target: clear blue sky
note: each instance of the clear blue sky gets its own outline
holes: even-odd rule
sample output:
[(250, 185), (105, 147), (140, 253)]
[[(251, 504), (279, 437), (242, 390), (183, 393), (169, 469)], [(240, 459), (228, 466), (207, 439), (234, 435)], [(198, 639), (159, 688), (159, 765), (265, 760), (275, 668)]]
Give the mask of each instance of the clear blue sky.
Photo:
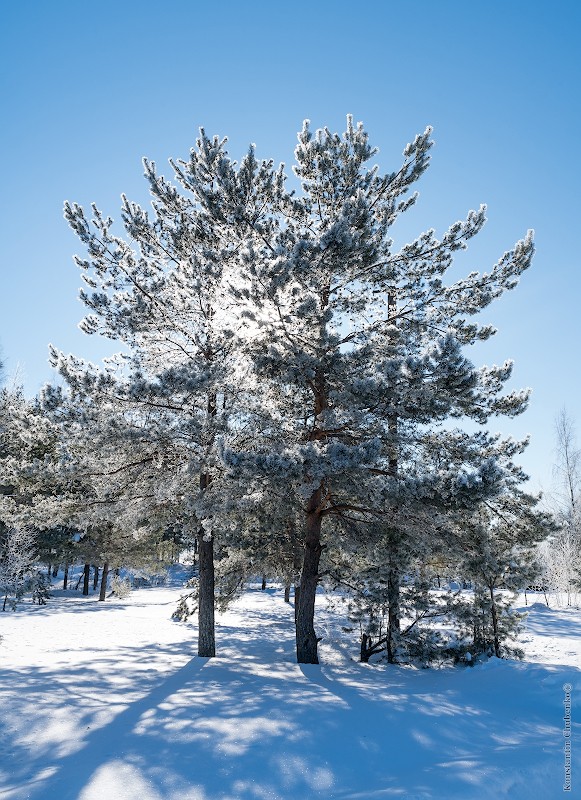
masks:
[(464, 0), (371, 0), (363, 4), (336, 0), (283, 0), (210, 3), (197, 0), (103, 0), (93, 3), (65, 0), (5, 0), (0, 7), (0, 66), (2, 175), (0, 185), (0, 342), (9, 377), (18, 365), (28, 395), (55, 377), (47, 364), (47, 344), (95, 360), (116, 348), (80, 333), (76, 326), (84, 311), (76, 297), (80, 279), (71, 257), (82, 249), (62, 218), (62, 201), (95, 202), (107, 213), (118, 218), (121, 191), (138, 201), (148, 202), (140, 158), (145, 155), (166, 166), (168, 157), (186, 157), (199, 127), (230, 138), (230, 153), (238, 159), (254, 141), (260, 156), (290, 163), (302, 119), (342, 131), (347, 112), (364, 122), (380, 152), (376, 160), (385, 171), (398, 167), (404, 145), (429, 124), (435, 128), (432, 165), (420, 183), (420, 202), (394, 232), (401, 244), (429, 226), (440, 232), (482, 202), (488, 203), (488, 224), (459, 263), (463, 270), (487, 269), (531, 227), (536, 231), (537, 252), (534, 264), (517, 289), (485, 312), (482, 320), (499, 326), (497, 337), (470, 354), (476, 364), (515, 359), (514, 387), (531, 386), (534, 391), (529, 411), (516, 421), (493, 420), (491, 427), (515, 435), (532, 434), (532, 444), (522, 462), (531, 475), (531, 490), (551, 483), (554, 418), (563, 405), (581, 426), (579, 357), (581, 305), (577, 235), (581, 222), (581, 170), (579, 164), (581, 3), (576, 1), (494, 0), (481, 4)]

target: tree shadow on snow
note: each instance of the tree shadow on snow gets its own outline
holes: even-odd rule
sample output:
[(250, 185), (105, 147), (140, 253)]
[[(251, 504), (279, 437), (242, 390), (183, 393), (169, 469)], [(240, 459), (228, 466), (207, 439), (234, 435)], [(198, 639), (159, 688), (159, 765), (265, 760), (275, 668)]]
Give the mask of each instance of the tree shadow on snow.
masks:
[[(282, 800), (292, 797), (349, 799), (400, 798), (534, 798), (535, 771), (554, 771), (556, 788), (562, 784), (562, 682), (580, 683), (581, 670), (493, 661), (475, 669), (419, 670), (348, 663), (317, 666), (295, 665), (291, 607), (274, 604), (267, 593), (256, 607), (218, 627), (218, 659), (188, 659), (189, 641), (175, 646), (150, 645), (138, 651), (118, 649), (116, 658), (104, 652), (85, 664), (61, 665), (31, 673), (0, 674), (1, 682), (23, 697), (45, 697), (47, 718), (65, 726), (60, 747), (54, 744), (59, 734), (23, 741), (13, 749), (11, 785), (21, 787), (12, 796), (20, 800), (101, 800), (105, 795), (120, 800)], [(179, 668), (171, 668), (171, 661), (185, 661)], [(65, 730), (68, 717), (74, 730)]]

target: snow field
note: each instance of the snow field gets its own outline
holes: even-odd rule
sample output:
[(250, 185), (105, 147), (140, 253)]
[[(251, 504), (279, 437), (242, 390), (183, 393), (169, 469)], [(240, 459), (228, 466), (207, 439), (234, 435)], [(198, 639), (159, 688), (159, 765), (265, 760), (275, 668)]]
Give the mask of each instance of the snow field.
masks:
[[(323, 597), (317, 612), (317, 629), (323, 636), (320, 667), (295, 664), (292, 607), (283, 602), (282, 590), (252, 588), (218, 619), (218, 658), (207, 660), (195, 657), (195, 625), (170, 621), (181, 589), (173, 587), (136, 589), (127, 600), (101, 603), (73, 592), (57, 592), (47, 607), (24, 606), (0, 616), (0, 703), (3, 733), (0, 743), (0, 797), (5, 800), (282, 800), (293, 798), (443, 800), (509, 798), (513, 800), (550, 800), (573, 795), (581, 783), (581, 718), (576, 694), (581, 691), (581, 611), (572, 608), (548, 609), (534, 596), (529, 596), (529, 617), (520, 643), (528, 653), (525, 662), (492, 660), (472, 668), (421, 669), (358, 664), (356, 634), (345, 634), (336, 615), (328, 612)], [(565, 682), (572, 685), (572, 793), (564, 794), (563, 703)]]

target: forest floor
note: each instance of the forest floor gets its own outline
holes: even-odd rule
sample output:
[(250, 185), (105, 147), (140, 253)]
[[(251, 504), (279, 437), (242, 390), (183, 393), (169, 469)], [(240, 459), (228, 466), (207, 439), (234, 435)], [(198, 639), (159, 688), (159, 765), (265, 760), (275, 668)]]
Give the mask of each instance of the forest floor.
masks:
[[(47, 606), (21, 605), (18, 611), (0, 614), (0, 799), (7, 800), (275, 800), (322, 798), (342, 800), (406, 799), (461, 800), (549, 800), (581, 794), (581, 609), (545, 607), (541, 596), (529, 595), (528, 618), (520, 643), (527, 653), (524, 661), (491, 659), (473, 667), (427, 669), (358, 663), (356, 633), (347, 634), (322, 597), (317, 613), (321, 666), (295, 664), (291, 606), (284, 603), (281, 589), (252, 587), (217, 621), (218, 658), (208, 660), (195, 657), (195, 625), (170, 620), (181, 590), (176, 586), (135, 589), (127, 599), (97, 602), (97, 598), (57, 590)], [(571, 739), (564, 738), (565, 689), (571, 683)], [(571, 792), (565, 792), (565, 741), (571, 741)]]

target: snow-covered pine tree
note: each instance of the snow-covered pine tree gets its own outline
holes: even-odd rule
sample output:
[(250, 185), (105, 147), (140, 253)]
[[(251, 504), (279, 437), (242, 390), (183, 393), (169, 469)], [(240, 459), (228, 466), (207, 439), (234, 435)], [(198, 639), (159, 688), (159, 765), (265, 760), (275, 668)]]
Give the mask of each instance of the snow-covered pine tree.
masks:
[(130, 505), (138, 507), (137, 495), (143, 500), (137, 515), (143, 520), (148, 509), (172, 509), (173, 517), (167, 522), (197, 528), (199, 567), (199, 656), (209, 657), (215, 655), (213, 541), (220, 527), (220, 514), (227, 495), (217, 454), (218, 439), (230, 428), (234, 440), (248, 440), (240, 398), (245, 389), (244, 367), (237, 344), (237, 330), (242, 322), (225, 288), (236, 266), (240, 244), (249, 226), (259, 228), (264, 204), (277, 190), (270, 164), (257, 164), (252, 149), (237, 169), (227, 156), (224, 141), (209, 138), (202, 132), (187, 164), (174, 165), (181, 192), (157, 173), (154, 163), (144, 160), (145, 172), (152, 197), (153, 214), (124, 198), (122, 214), (127, 240), (112, 232), (112, 221), (94, 208), (91, 222), (78, 205), (65, 203), (65, 217), (88, 250), (88, 259), (75, 258), (91, 291), (81, 291), (81, 298), (90, 311), (81, 325), (85, 332), (102, 334), (120, 343), (127, 350), (102, 370), (52, 349), (52, 360), (69, 384), (74, 403), (88, 399), (117, 422), (116, 440), (108, 444), (127, 456), (127, 447), (119, 441), (138, 443), (139, 453), (132, 457), (110, 458), (109, 475), (123, 476)]
[[(46, 509), (52, 504), (50, 481), (41, 467), (50, 461), (55, 450), (55, 432), (36, 402), (27, 401), (20, 389), (1, 389), (0, 394), (0, 580), (3, 596), (3, 611), (8, 605), (13, 609), (24, 592), (31, 592), (33, 600), (43, 604), (48, 596), (47, 581), (38, 568), (38, 528), (44, 526), (47, 517), (37, 510), (34, 500), (38, 490)], [(40, 479), (34, 479), (37, 464)]]
[(59, 431), (44, 413), (38, 402), (26, 400), (21, 390), (4, 390), (0, 391), (0, 517), (8, 526), (16, 528), (46, 528), (59, 523), (55, 498), (62, 488), (55, 479), (55, 468), (59, 446)]
[[(430, 128), (406, 147), (400, 169), (383, 175), (369, 163), (375, 154), (365, 130), (350, 119), (342, 137), (325, 129), (313, 133), (307, 121), (298, 137), (295, 172), (303, 187), (300, 196), (280, 191), (270, 199), (270, 219), (250, 226), (239, 258), (242, 286), (233, 292), (254, 326), (246, 348), (254, 364), (263, 403), (262, 445), (246, 451), (226, 446), (224, 455), (234, 475), (268, 475), (275, 486), (289, 488), (302, 503), (304, 548), (296, 629), (297, 659), (304, 664), (319, 662), (313, 612), (328, 518), (360, 525), (380, 517), (386, 527), (408, 526), (414, 508), (472, 505), (501, 490), (504, 472), (491, 441), (487, 458), (477, 455), (478, 437), (443, 432), (433, 426), (451, 417), (465, 417), (483, 424), (493, 414), (517, 415), (526, 407), (528, 392), (501, 393), (511, 373), (511, 363), (476, 370), (462, 353), (462, 348), (495, 333), (490, 326), (479, 327), (468, 320), (518, 282), (518, 277), (529, 265), (534, 251), (531, 232), (486, 273), (474, 273), (447, 286), (443, 279), (455, 256), (486, 222), (484, 206), (450, 227), (439, 240), (431, 229), (395, 253), (388, 232), (398, 216), (414, 203), (417, 195), (408, 193), (429, 164)], [(392, 561), (390, 614), (397, 625), (398, 568)], [(423, 464), (425, 453), (439, 448), (438, 465), (433, 457)]]
[(28, 529), (9, 527), (4, 524), (0, 523), (0, 599), (2, 606), (1, 610), (5, 611), (7, 607), (15, 611), (18, 602), (22, 597), (29, 583), (36, 573), (35, 566), (35, 539), (34, 532)]
[(473, 601), (467, 604), (458, 602), (456, 615), (472, 634), (472, 657), (487, 651), (497, 657), (514, 653), (506, 642), (515, 638), (522, 617), (511, 608), (515, 593), (524, 590), (538, 579), (540, 568), (537, 558), (537, 546), (555, 528), (551, 516), (537, 508), (539, 499), (514, 488), (506, 491), (482, 504), (473, 513), (459, 516), (455, 525), (456, 544), (454, 548), (458, 555), (458, 574), (473, 585)]

